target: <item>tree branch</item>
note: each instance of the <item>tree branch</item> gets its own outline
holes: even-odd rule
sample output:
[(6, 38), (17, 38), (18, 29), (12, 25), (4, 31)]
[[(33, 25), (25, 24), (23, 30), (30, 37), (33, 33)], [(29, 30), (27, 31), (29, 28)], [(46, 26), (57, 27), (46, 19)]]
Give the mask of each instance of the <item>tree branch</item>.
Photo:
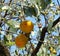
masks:
[(0, 42), (0, 56), (10, 56), (10, 54), (7, 48)]
[(59, 1), (57, 0), (58, 5), (60, 6)]
[(3, 17), (5, 18), (7, 14), (8, 10), (6, 10), (5, 15)]
[(10, 0), (9, 5), (11, 4), (12, 0)]
[[(32, 52), (31, 56), (36, 56), (37, 52), (39, 51), (40, 48), (43, 43), (45, 37), (45, 34), (47, 32), (47, 29), (48, 27), (45, 27), (42, 29), (42, 32), (41, 32), (41, 38), (40, 38), (40, 41), (38, 42), (37, 46), (34, 51)], [(54, 27), (60, 21), (59, 19), (60, 19), (60, 17), (58, 19), (53, 22), (53, 26), (52, 27)], [(41, 41), (41, 42), (40, 42)]]
[(59, 21), (60, 23), (60, 16), (58, 19), (54, 21), (52, 27), (54, 27)]

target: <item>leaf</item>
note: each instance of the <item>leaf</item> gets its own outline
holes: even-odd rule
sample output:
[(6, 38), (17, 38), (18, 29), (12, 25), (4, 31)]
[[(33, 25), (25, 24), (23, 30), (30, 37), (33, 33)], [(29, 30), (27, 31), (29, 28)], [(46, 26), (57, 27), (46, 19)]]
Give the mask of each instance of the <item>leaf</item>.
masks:
[(47, 29), (50, 34), (51, 32), (53, 23), (52, 22), (48, 24), (48, 29)]
[(52, 32), (52, 26), (54, 21), (53, 16), (50, 16), (48, 19), (48, 32)]
[(51, 0), (42, 0), (41, 3), (42, 9), (44, 10), (47, 6), (47, 5), (51, 3)]
[(8, 38), (7, 40), (6, 36), (4, 36), (4, 41), (5, 45), (7, 41), (8, 43)]
[(2, 10), (7, 10), (11, 8), (8, 6), (4, 6), (3, 5)]
[(10, 30), (9, 31), (15, 34), (16, 34), (17, 30), (16, 28), (10, 28)]
[(12, 28), (19, 28), (19, 23), (16, 21), (12, 19), (8, 21), (7, 20), (7, 24)]
[(43, 11), (47, 6), (47, 5), (51, 3), (51, 0), (37, 0), (36, 2), (39, 8), (41, 5), (42, 9)]
[(5, 32), (4, 31), (0, 31), (1, 34), (4, 35), (5, 35)]
[(17, 29), (18, 27), (19, 29), (19, 24), (21, 23), (17, 23), (19, 22), (13, 20), (12, 18), (11, 20), (7, 21), (8, 26), (9, 24), (10, 30), (8, 30), (14, 33), (16, 33)]
[(7, 20), (7, 24), (12, 28), (14, 28), (15, 27), (13, 23), (13, 20), (9, 20), (8, 22)]
[(6, 35), (7, 40), (10, 40), (8, 41), (12, 40), (12, 36), (13, 35), (10, 34)]
[(36, 8), (32, 6), (28, 7), (30, 6), (24, 6), (23, 8), (24, 10), (24, 14), (25, 12), (26, 16), (31, 16), (34, 15), (32, 16), (37, 16), (36, 9), (35, 11)]
[(6, 42), (6, 44), (7, 46), (11, 46), (15, 44), (15, 42), (14, 42), (8, 41), (10, 42)]

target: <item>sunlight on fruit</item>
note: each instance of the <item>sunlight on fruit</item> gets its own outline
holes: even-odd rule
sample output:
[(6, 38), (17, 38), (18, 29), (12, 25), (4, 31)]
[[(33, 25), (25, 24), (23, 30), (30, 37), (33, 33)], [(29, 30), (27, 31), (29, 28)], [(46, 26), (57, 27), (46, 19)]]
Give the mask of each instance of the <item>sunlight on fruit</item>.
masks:
[(25, 47), (26, 43), (27, 45), (28, 39), (24, 34), (22, 34), (18, 35), (15, 39), (15, 43), (17, 47), (21, 48)]
[(33, 29), (33, 25), (34, 26), (32, 22), (30, 21), (22, 21), (20, 25), (20, 30), (21, 30), (26, 33), (30, 33)]

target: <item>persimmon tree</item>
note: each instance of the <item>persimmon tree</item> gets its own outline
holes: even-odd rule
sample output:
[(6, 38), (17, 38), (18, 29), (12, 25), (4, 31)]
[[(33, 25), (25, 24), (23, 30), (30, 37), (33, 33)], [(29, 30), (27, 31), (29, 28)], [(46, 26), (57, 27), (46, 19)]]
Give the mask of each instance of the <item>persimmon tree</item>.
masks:
[[(60, 38), (60, 5), (58, 0), (56, 0), (57, 2), (57, 6), (56, 3), (54, 1), (50, 0), (10, 0), (7, 4), (5, 1), (7, 0), (1, 0), (0, 3), (0, 52), (1, 50), (0, 54), (3, 56), (5, 55), (6, 56), (11, 56), (11, 54), (10, 50), (11, 46), (14, 46), (12, 45), (16, 46), (16, 50), (14, 52), (15, 54), (13, 55), (17, 56), (15, 55), (19, 56), (23, 55), (24, 56), (30, 56), (28, 55), (33, 56), (38, 56), (38, 52), (40, 52), (39, 50), (41, 47), (43, 43), (43, 46), (45, 42), (46, 44), (46, 46), (55, 46), (60, 45), (59, 42), (60, 42), (59, 38), (60, 40), (59, 36)], [(56, 43), (54, 42), (56, 38), (57, 40), (58, 38), (58, 43)], [(53, 40), (52, 44), (51, 42), (52, 41), (48, 39), (52, 38)], [(21, 49), (23, 54), (19, 53), (19, 52)]]

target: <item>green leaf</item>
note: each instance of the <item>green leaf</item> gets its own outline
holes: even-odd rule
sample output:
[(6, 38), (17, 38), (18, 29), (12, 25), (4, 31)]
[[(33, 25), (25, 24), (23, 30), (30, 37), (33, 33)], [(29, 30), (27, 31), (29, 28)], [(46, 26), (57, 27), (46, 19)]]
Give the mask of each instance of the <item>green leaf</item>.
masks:
[(42, 9), (45, 9), (48, 5), (49, 4), (51, 3), (51, 0), (41, 0), (41, 3)]
[(33, 16), (31, 15), (36, 16), (37, 16), (36, 9), (35, 7), (31, 6), (30, 7), (26, 6), (22, 9), (24, 9), (24, 14), (25, 12), (26, 16)]
[(40, 8), (40, 6), (41, 6), (43, 10), (47, 7), (47, 5), (51, 3), (51, 0), (37, 0), (36, 2)]
[(8, 43), (8, 40), (6, 36), (4, 36), (4, 41), (5, 45), (7, 41)]
[(4, 5), (0, 4), (0, 13), (2, 10), (2, 6)]
[(52, 32), (52, 26), (54, 21), (53, 16), (50, 16), (48, 19), (48, 30), (47, 28), (48, 32)]
[(7, 24), (12, 28), (19, 28), (19, 23), (16, 21), (12, 19), (8, 21), (7, 20)]
[(14, 42), (8, 41), (10, 42), (6, 42), (6, 44), (7, 46), (11, 46), (15, 44), (15, 42)]
[(10, 34), (6, 35), (7, 40), (10, 40), (8, 41), (12, 40), (12, 36), (13, 35)]
[(3, 11), (6, 10), (10, 9), (10, 6), (3, 6), (2, 9)]
[(10, 30), (9, 31), (16, 34), (17, 30), (16, 28), (10, 28)]
[(51, 32), (53, 23), (52, 22), (48, 24), (48, 29), (47, 29), (50, 34)]
[(18, 27), (19, 29), (19, 24), (21, 24), (16, 21), (12, 19), (8, 21), (7, 22), (7, 23), (10, 28), (10, 30), (8, 31), (15, 33), (16, 33), (17, 29)]

